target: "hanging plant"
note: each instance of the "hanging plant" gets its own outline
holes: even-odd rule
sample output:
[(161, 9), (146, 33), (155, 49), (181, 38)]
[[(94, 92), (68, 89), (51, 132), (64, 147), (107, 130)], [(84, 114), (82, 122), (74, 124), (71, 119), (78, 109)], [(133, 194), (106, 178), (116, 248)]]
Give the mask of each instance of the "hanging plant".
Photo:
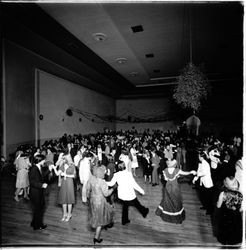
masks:
[(189, 63), (183, 70), (181, 75), (177, 78), (177, 86), (174, 91), (173, 97), (177, 104), (181, 105), (184, 109), (192, 109), (193, 111), (197, 111), (200, 109), (202, 100), (205, 100), (210, 90), (210, 86), (206, 76), (200, 69), (191, 63)]

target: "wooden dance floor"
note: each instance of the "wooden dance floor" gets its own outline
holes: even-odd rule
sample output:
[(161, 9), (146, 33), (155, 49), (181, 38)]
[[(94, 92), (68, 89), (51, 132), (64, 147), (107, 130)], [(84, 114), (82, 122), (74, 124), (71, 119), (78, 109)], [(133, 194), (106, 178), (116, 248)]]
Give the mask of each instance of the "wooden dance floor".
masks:
[[(129, 208), (129, 216), (131, 223), (124, 226), (121, 225), (121, 204), (115, 203), (115, 223), (113, 228), (107, 230), (103, 230), (101, 235), (103, 242), (99, 245), (103, 247), (112, 246), (186, 246), (206, 246), (211, 247), (222, 246), (213, 235), (213, 233), (210, 216), (205, 214), (204, 210), (200, 210), (201, 205), (197, 196), (196, 190), (186, 183), (181, 183), (184, 207), (186, 211), (186, 220), (180, 225), (173, 224), (162, 221), (159, 217), (155, 215), (155, 211), (161, 200), (162, 194), (162, 185), (153, 187), (149, 184), (145, 184), (139, 168), (137, 174), (142, 177), (137, 177), (136, 180), (145, 191), (145, 196), (138, 195), (140, 202), (145, 206), (149, 207), (150, 211), (146, 219), (132, 207)], [(69, 246), (74, 247), (78, 246), (93, 247), (93, 242), (94, 232), (90, 227), (88, 221), (88, 207), (82, 204), (79, 190), (76, 195), (77, 200), (73, 210), (73, 218), (68, 222), (61, 222), (62, 212), (62, 208), (56, 204), (58, 188), (56, 183), (51, 184), (47, 190), (46, 202), (47, 208), (44, 217), (44, 221), (48, 226), (45, 230), (34, 231), (30, 226), (32, 213), (31, 212), (30, 202), (22, 199), (17, 203), (14, 199), (15, 183), (15, 176), (8, 176), (1, 179), (1, 224), (2, 246), (29, 246), (33, 245), (38, 246)]]

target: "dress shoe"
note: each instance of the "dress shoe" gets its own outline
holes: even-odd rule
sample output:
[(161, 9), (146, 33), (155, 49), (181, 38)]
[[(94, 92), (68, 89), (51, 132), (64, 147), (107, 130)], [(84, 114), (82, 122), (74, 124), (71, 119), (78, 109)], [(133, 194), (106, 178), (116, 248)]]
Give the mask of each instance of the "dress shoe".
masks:
[(94, 244), (96, 243), (100, 243), (104, 240), (102, 239), (98, 239), (94, 238), (93, 240)]
[(146, 208), (146, 212), (144, 213), (143, 217), (146, 218), (149, 212), (149, 208)]
[(43, 226), (37, 227), (33, 227), (34, 230), (42, 230), (46, 228), (48, 226), (45, 224), (41, 225)]
[(72, 217), (72, 215), (67, 215), (66, 219), (65, 220), (67, 223)]
[(126, 225), (126, 224), (130, 223), (130, 220), (126, 220), (128, 221), (122, 222), (122, 225)]
[(65, 221), (67, 217), (67, 215), (63, 215), (62, 219), (61, 220), (61, 221)]
[(48, 225), (44, 224), (40, 227), (40, 229), (44, 229), (48, 227), (46, 226)]

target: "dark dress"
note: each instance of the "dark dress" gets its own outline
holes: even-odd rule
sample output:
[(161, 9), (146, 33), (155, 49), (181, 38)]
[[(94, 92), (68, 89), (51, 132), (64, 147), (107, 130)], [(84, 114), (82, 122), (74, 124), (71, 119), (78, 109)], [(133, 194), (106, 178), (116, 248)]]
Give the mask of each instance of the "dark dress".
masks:
[(166, 180), (166, 184), (163, 188), (163, 196), (162, 200), (160, 204), (157, 208), (155, 213), (162, 218), (162, 220), (172, 223), (181, 224), (185, 218), (185, 211), (182, 203), (182, 199), (180, 187), (178, 182), (177, 181), (179, 174), (180, 170), (176, 167), (171, 175), (168, 171), (168, 167), (163, 171), (164, 179)]
[(218, 230), (217, 237), (218, 241), (222, 243), (222, 244), (231, 245), (238, 244), (242, 242), (242, 216), (240, 211), (239, 210), (241, 206), (243, 196), (240, 192), (236, 191), (226, 190), (224, 192), (224, 199), (221, 207), (218, 211), (217, 217), (218, 221)]
[[(62, 177), (60, 191), (59, 189), (58, 200), (58, 204), (74, 204), (75, 202), (74, 183), (74, 178), (69, 177), (63, 178), (65, 177)], [(75, 167), (73, 164), (69, 164), (69, 166), (66, 170), (66, 174), (70, 175), (75, 174)], [(63, 173), (65, 170), (65, 164), (60, 167), (60, 169)]]
[(141, 161), (143, 169), (143, 175), (150, 176), (152, 175), (153, 166), (152, 168), (151, 163), (150, 159), (149, 161), (144, 157), (142, 157), (142, 161)]

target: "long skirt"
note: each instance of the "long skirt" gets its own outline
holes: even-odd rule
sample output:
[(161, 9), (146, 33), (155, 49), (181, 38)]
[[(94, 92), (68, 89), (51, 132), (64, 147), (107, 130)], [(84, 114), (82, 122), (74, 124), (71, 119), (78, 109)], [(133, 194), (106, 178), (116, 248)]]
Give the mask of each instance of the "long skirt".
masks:
[(185, 218), (185, 212), (184, 208), (182, 204), (182, 200), (181, 191), (179, 185), (176, 180), (174, 181), (167, 181), (166, 185), (163, 189), (163, 196), (162, 200), (160, 204), (157, 208), (155, 214), (156, 212), (156, 215), (160, 216), (162, 220), (168, 222), (172, 223), (181, 224)]

